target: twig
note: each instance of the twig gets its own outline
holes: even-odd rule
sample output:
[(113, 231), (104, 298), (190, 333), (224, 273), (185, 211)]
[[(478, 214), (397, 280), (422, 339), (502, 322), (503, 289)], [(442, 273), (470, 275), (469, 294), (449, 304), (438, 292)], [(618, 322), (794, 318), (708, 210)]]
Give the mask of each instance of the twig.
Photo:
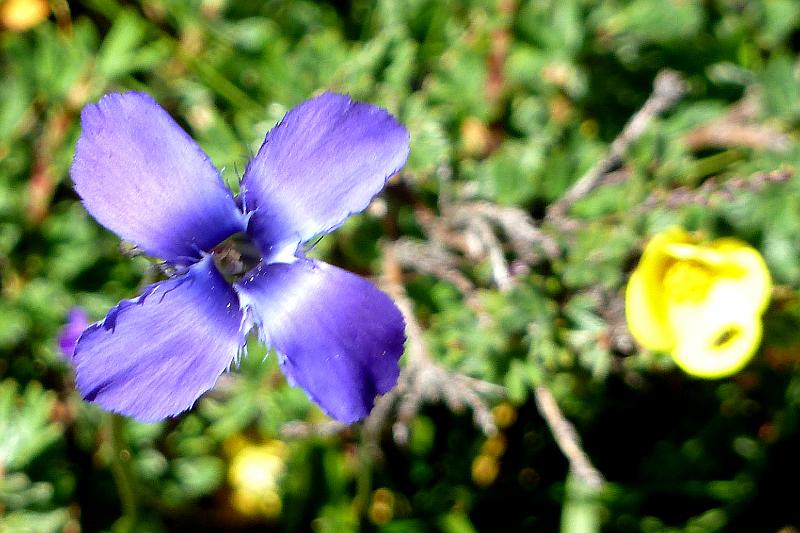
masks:
[(524, 261), (529, 264), (536, 264), (542, 258), (534, 250), (539, 249), (542, 255), (548, 258), (553, 258), (560, 255), (560, 247), (554, 238), (539, 229), (534, 221), (527, 212), (517, 207), (509, 206), (501, 206), (488, 202), (477, 201), (457, 203), (449, 207), (444, 215), (447, 216), (451, 214), (455, 221), (462, 224), (478, 217), (483, 218), (495, 225), (499, 226), (508, 238), (516, 254)]
[(683, 139), (691, 150), (697, 151), (711, 147), (716, 148), (742, 147), (777, 152), (787, 152), (792, 144), (791, 137), (771, 126), (733, 123), (722, 120), (708, 123), (698, 127), (686, 134)]
[(743, 192), (754, 193), (759, 192), (769, 185), (786, 182), (794, 176), (793, 170), (787, 168), (768, 172), (757, 173), (747, 178), (739, 177), (731, 178), (721, 182), (719, 179), (709, 178), (698, 188), (680, 187), (667, 191), (656, 191), (647, 197), (638, 209), (644, 212), (648, 211), (658, 206), (662, 206), (673, 209), (689, 205), (709, 206), (719, 202), (729, 202), (735, 199), (737, 195)]
[(574, 474), (589, 487), (600, 489), (604, 482), (603, 476), (591, 463), (587, 455), (581, 447), (578, 435), (574, 427), (563, 415), (550, 389), (543, 385), (539, 385), (534, 388), (535, 399), (539, 411), (542, 415), (550, 428), (555, 440), (562, 452), (567, 458)]
[[(534, 262), (533, 248), (537, 245), (549, 258), (560, 255), (559, 243), (538, 229), (528, 214), (518, 208), (498, 206), (487, 202), (440, 202), (441, 218), (421, 206), (417, 210), (417, 218), (429, 239), (429, 243), (414, 245), (414, 252), (428, 251), (432, 256), (424, 257), (408, 252), (410, 247), (406, 240), (384, 247), (386, 288), (406, 318), (408, 341), (408, 364), (401, 375), (397, 388), (379, 400), (364, 427), (365, 441), (377, 450), (381, 430), (396, 403), (397, 419), (393, 426), (393, 435), (396, 442), (405, 442), (408, 437), (408, 425), (424, 401), (442, 399), (452, 411), (462, 410), (464, 403), (472, 408), (476, 424), (488, 435), (497, 431), (493, 419), (479, 395), (500, 392), (502, 388), (457, 374), (451, 374), (432, 363), (422, 338), (423, 332), (413, 313), (413, 309), (403, 286), (401, 265), (452, 280), (457, 258), (448, 248), (458, 250), (469, 260), (489, 259), (494, 283), (502, 293), (513, 289), (514, 278), (500, 240), (494, 232), (494, 226), (500, 227), (521, 259)], [(538, 408), (554, 436), (556, 442), (569, 461), (574, 474), (588, 486), (602, 488), (603, 479), (581, 447), (576, 431), (560, 410), (547, 385), (539, 384), (534, 391)], [(629, 138), (637, 129), (643, 129), (642, 119), (634, 119), (626, 134)], [(664, 103), (654, 102), (652, 97), (645, 113), (657, 113)], [(659, 99), (666, 98), (663, 75), (656, 85)], [(443, 262), (438, 267), (429, 263), (437, 257)], [(668, 77), (667, 81), (673, 85), (679, 82)], [(616, 150), (625, 150), (618, 141)], [(398, 251), (403, 257), (403, 262), (398, 260)], [(604, 175), (604, 171), (598, 174), (599, 181)]]
[(392, 243), (384, 246), (384, 288), (393, 299), (402, 313), (406, 322), (407, 346), (406, 366), (402, 370), (397, 387), (379, 399), (364, 426), (365, 440), (375, 453), (379, 453), (380, 435), (392, 412), (396, 407), (396, 419), (392, 426), (393, 439), (399, 444), (406, 444), (409, 434), (408, 426), (424, 403), (443, 401), (452, 412), (461, 412), (465, 406), (472, 410), (475, 423), (485, 435), (493, 435), (497, 431), (492, 414), (482, 396), (489, 395), (501, 396), (506, 392), (503, 387), (449, 371), (437, 365), (429, 355), (423, 336), (424, 332), (413, 312), (413, 308), (403, 285), (401, 268)]
[(28, 184), (28, 203), (25, 213), (28, 221), (35, 224), (39, 224), (47, 217), (55, 188), (57, 179), (54, 158), (57, 148), (60, 147), (69, 129), (72, 117), (70, 112), (62, 108), (47, 120), (35, 144), (35, 155)]
[(480, 218), (474, 218), (468, 225), (469, 230), (477, 239), (481, 244), (484, 253), (488, 258), (494, 281), (497, 286), (502, 292), (506, 292), (513, 287), (513, 279), (499, 241), (489, 225), (486, 221)]
[(458, 269), (458, 258), (436, 241), (431, 242), (417, 241), (405, 238), (401, 238), (396, 241), (393, 246), (398, 263), (402, 266), (412, 268), (422, 273), (431, 275), (443, 280), (448, 281), (457, 287), (464, 296), (468, 296), (474, 291), (474, 284), (462, 273)]
[(661, 70), (655, 78), (653, 91), (642, 107), (634, 114), (618, 136), (613, 141), (605, 158), (599, 161), (570, 188), (560, 200), (554, 203), (548, 208), (546, 218), (553, 220), (562, 219), (573, 204), (593, 190), (601, 183), (603, 176), (620, 164), (625, 153), (630, 145), (643, 134), (650, 122), (658, 115), (673, 106), (684, 94), (686, 90), (686, 85), (679, 73), (669, 70)]
[(520, 261), (530, 266), (538, 263), (544, 258), (556, 258), (562, 253), (558, 242), (552, 237), (539, 229), (528, 213), (518, 207), (498, 205), (483, 201), (465, 202), (452, 203), (442, 202), (440, 217), (428, 209), (419, 205), (415, 210), (416, 219), (421, 225), (428, 239), (424, 242), (405, 239), (398, 240), (394, 246), (396, 256), (402, 266), (452, 282), (468, 297), (474, 289), (473, 283), (458, 270), (465, 265), (461, 257), (450, 251), (457, 251), (471, 262), (489, 259), (496, 280), (503, 278), (502, 270), (507, 270), (504, 247), (495, 234), (495, 227), (507, 237), (507, 242)]
[(338, 435), (347, 431), (350, 427), (334, 420), (317, 423), (311, 423), (298, 420), (287, 422), (281, 427), (280, 432), (283, 438), (290, 439), (304, 439), (312, 436), (321, 437), (326, 437)]
[(406, 331), (408, 339), (408, 361), (410, 365), (427, 363), (430, 359), (423, 338), (423, 330), (416, 318), (402, 282), (402, 272), (392, 245), (384, 245), (384, 260), (383, 277), (386, 291), (394, 300), (403, 315), (406, 322)]
[[(578, 435), (574, 427), (566, 418), (561, 411), (550, 390), (545, 384), (541, 383), (533, 388), (538, 409), (547, 423), (557, 444), (568, 460), (573, 473), (587, 486), (598, 489), (603, 487), (603, 477), (600, 473), (591, 463), (587, 455), (582, 449)], [(500, 292), (508, 292), (513, 286), (511, 282), (511, 274), (504, 258), (492, 261), (491, 257), (499, 245), (496, 236), (487, 234), (481, 229), (480, 236), (484, 239), (483, 245), (488, 251), (493, 270), (504, 270), (504, 273), (494, 272), (495, 281)]]
[(589, 288), (586, 294), (593, 300), (595, 309), (599, 311), (600, 316), (607, 325), (604, 335), (598, 339), (599, 343), (604, 344), (606, 348), (624, 354), (632, 354), (636, 346), (628, 329), (625, 314), (625, 303), (618, 291), (610, 290), (600, 285)]
[(719, 117), (704, 123), (683, 135), (682, 140), (690, 150), (696, 151), (711, 147), (719, 148), (740, 147), (759, 149), (776, 152), (785, 152), (791, 147), (792, 141), (789, 135), (781, 131), (773, 125), (767, 124), (757, 124), (753, 122), (762, 114), (761, 96), (760, 91), (751, 86), (739, 101), (732, 105), (726, 113)]

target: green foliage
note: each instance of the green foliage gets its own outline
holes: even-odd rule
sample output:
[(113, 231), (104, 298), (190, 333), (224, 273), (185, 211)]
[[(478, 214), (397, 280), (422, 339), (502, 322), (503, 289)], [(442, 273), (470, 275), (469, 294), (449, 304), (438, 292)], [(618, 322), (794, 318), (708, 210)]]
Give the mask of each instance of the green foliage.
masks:
[(23, 472), (35, 460), (63, 437), (63, 428), (49, 420), (56, 401), (54, 391), (44, 391), (38, 382), (31, 382), (19, 396), (16, 383), (9, 379), (0, 383), (0, 433), (4, 436), (0, 445), (0, 467), (4, 470), (0, 480), (0, 504), (6, 511), (0, 524), (0, 531), (32, 531), (53, 532), (60, 531), (69, 519), (68, 510), (61, 508), (52, 509), (57, 490), (52, 483), (45, 481), (33, 481)]
[[(793, 484), (800, 438), (800, 296), (800, 180), (757, 185), (753, 174), (800, 166), (798, 51), (800, 5), (792, 0), (642, 0), (598, 2), (590, 0), (389, 0), (348, 2), (204, 0), (57, 0), (50, 17), (24, 32), (0, 29), (0, 413), (0, 531), (147, 531), (212, 530), (425, 531), (468, 532), (498, 529), (554, 531), (775, 531), (798, 526), (794, 497), (781, 487)], [(428, 404), (411, 421), (407, 446), (382, 438), (383, 460), (375, 460), (360, 428), (288, 442), (280, 459), (286, 470), (276, 481), (277, 506), (264, 494), (250, 508), (237, 495), (228, 472), (237, 453), (247, 447), (288, 439), (283, 430), (291, 420), (324, 427), (327, 419), (300, 390), (286, 384), (275, 357), (253, 340), (247, 357), (188, 413), (154, 425), (116, 418), (81, 400), (54, 340), (70, 308), (79, 304), (95, 319), (157, 277), (149, 259), (124, 257), (116, 237), (91, 220), (72, 190), (68, 175), (83, 106), (110, 91), (142, 90), (152, 94), (207, 152), (233, 189), (267, 131), (294, 105), (327, 88), (389, 108), (411, 131), (411, 154), (405, 169), (374, 206), (316, 245), (314, 255), (366, 275), (380, 273), (383, 244), (401, 238), (430, 241), (420, 210), (446, 217), (445, 201), (456, 198), (519, 208), (553, 239), (560, 253), (529, 262), (511, 245), (501, 249), (517, 276), (507, 292), (495, 288), (491, 261), (458, 251), (462, 275), (477, 288), (470, 294), (427, 273), (403, 273), (432, 360), (449, 370), (504, 386), (507, 397), (494, 411), (500, 433), (489, 461), (488, 442), (465, 414)], [(776, 283), (760, 354), (746, 370), (728, 381), (704, 382), (681, 375), (667, 356), (639, 351), (626, 336), (622, 303), (625, 283), (647, 238), (674, 224), (715, 237), (738, 236), (761, 251)], [(569, 227), (545, 217), (546, 209), (608, 152), (609, 145), (649, 96), (656, 73), (666, 67), (680, 72), (688, 82), (688, 95), (635, 139), (606, 181), (571, 207)], [(534, 387), (546, 383), (582, 438), (587, 454), (610, 483), (600, 493), (579, 485), (534, 404)], [(708, 190), (691, 202), (677, 202), (683, 195)]]
[(61, 436), (62, 429), (48, 420), (55, 401), (53, 391), (43, 391), (40, 383), (34, 382), (29, 384), (21, 397), (17, 395), (17, 386), (11, 379), (0, 383), (0, 429), (5, 437), (0, 450), (0, 464), (9, 471), (22, 469), (44, 450)]

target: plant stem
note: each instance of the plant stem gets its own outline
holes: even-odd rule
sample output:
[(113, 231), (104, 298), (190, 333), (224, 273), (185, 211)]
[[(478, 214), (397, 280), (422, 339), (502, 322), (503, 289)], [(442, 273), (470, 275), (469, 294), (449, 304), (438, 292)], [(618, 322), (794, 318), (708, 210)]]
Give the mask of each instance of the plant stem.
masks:
[(122, 533), (132, 531), (133, 526), (136, 522), (138, 507), (137, 496), (135, 488), (135, 480), (130, 467), (130, 452), (127, 448), (125, 436), (125, 420), (122, 416), (114, 414), (108, 414), (108, 422), (110, 437), (109, 441), (111, 448), (110, 468), (117, 488), (121, 504), (122, 514), (121, 520), (117, 522), (117, 526)]
[(566, 481), (564, 499), (562, 510), (560, 533), (598, 533), (601, 528), (601, 507), (599, 497), (600, 489), (589, 485), (572, 470)]

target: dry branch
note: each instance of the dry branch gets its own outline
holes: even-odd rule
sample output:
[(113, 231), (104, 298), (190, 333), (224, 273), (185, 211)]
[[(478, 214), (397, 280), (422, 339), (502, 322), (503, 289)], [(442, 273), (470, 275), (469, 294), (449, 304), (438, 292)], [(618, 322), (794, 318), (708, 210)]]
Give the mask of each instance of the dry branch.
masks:
[(430, 357), (424, 339), (424, 332), (413, 312), (413, 308), (402, 283), (402, 272), (393, 243), (384, 246), (384, 289), (393, 299), (402, 313), (406, 322), (407, 346), (406, 366), (402, 369), (398, 384), (394, 389), (379, 399), (364, 426), (365, 439), (375, 453), (379, 452), (380, 436), (383, 428), (387, 426), (392, 413), (396, 409), (396, 417), (392, 427), (393, 439), (399, 444), (406, 444), (409, 434), (408, 426), (425, 403), (443, 401), (452, 412), (461, 412), (466, 407), (471, 408), (476, 426), (486, 435), (493, 435), (497, 430), (490, 410), (482, 397), (487, 395), (502, 396), (505, 392), (503, 387), (449, 371), (437, 365)]
[(673, 209), (690, 205), (710, 206), (715, 204), (733, 201), (740, 193), (755, 193), (759, 192), (769, 185), (786, 182), (794, 176), (793, 170), (786, 168), (768, 172), (763, 172), (754, 174), (748, 178), (740, 177), (731, 178), (723, 181), (717, 178), (709, 178), (698, 188), (680, 187), (667, 191), (656, 191), (646, 198), (639, 208), (640, 211), (648, 211), (656, 207), (661, 206)]
[(602, 475), (591, 463), (587, 455), (581, 447), (578, 435), (574, 427), (563, 415), (549, 388), (541, 385), (535, 387), (534, 393), (538, 409), (550, 428), (555, 440), (562, 452), (567, 458), (574, 474), (587, 486), (598, 489), (602, 487), (604, 481)]
[(684, 135), (683, 140), (690, 150), (696, 151), (709, 148), (727, 148), (736, 147), (757, 149), (778, 152), (785, 152), (791, 147), (792, 141), (789, 135), (781, 131), (775, 125), (754, 123), (762, 113), (761, 92), (751, 87), (740, 100), (731, 106), (727, 112), (720, 117), (705, 123), (695, 128)]
[(653, 91), (642, 107), (634, 114), (618, 136), (613, 141), (606, 156), (597, 163), (572, 186), (561, 199), (550, 206), (547, 213), (547, 218), (553, 221), (564, 218), (570, 207), (597, 187), (602, 181), (604, 176), (620, 164), (628, 147), (644, 133), (651, 121), (661, 113), (673, 106), (686, 92), (686, 85), (679, 73), (669, 70), (662, 70), (655, 78)]

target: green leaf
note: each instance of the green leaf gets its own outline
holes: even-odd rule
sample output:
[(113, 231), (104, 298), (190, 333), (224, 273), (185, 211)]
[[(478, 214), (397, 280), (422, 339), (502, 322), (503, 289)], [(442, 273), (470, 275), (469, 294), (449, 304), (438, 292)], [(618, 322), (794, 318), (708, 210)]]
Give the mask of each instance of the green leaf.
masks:
[(137, 50), (141, 45), (144, 39), (146, 31), (145, 25), (139, 16), (131, 10), (125, 9), (116, 16), (112, 27), (99, 49), (96, 61), (96, 68), (99, 75), (109, 79), (114, 79), (131, 71), (135, 66), (133, 62)]

